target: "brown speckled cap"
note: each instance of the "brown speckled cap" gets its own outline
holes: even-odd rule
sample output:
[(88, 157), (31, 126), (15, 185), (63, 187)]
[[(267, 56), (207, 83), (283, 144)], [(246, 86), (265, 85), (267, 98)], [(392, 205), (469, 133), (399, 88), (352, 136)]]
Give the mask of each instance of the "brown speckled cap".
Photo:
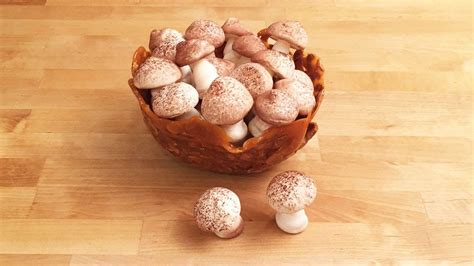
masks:
[(279, 125), (285, 125), (290, 123), (294, 121), (298, 114), (298, 106), (296, 101), (288, 92), (281, 90), (271, 90), (263, 94), (258, 97), (255, 102), (255, 110), (260, 119), (269, 124), (278, 126)]
[(213, 81), (208, 90), (204, 93), (201, 106), (201, 110), (203, 117), (211, 123), (219, 125), (231, 125), (236, 123), (243, 119), (243, 117), (251, 110), (253, 103), (253, 98), (245, 87), (237, 80), (231, 77), (219, 77)]
[(251, 57), (252, 62), (256, 62), (273, 71), (278, 78), (289, 78), (293, 76), (293, 72), (295, 69), (295, 65), (293, 61), (289, 56), (274, 50), (262, 50), (253, 55), (252, 59)]
[(204, 20), (196, 20), (186, 29), (184, 38), (187, 40), (196, 39), (203, 39), (208, 41), (215, 47), (219, 47), (224, 43), (225, 39), (225, 35), (223, 29), (219, 25), (212, 21), (208, 20)]
[(232, 71), (233, 71), (235, 67), (235, 63), (229, 60), (224, 59), (216, 57), (211, 57), (213, 58), (206, 58), (206, 60), (216, 67), (218, 75), (221, 76), (229, 76)]
[(169, 41), (165, 40), (158, 43), (154, 50), (152, 51), (151, 55), (155, 57), (163, 58), (167, 59), (171, 61), (175, 61), (176, 53), (176, 47), (178, 43), (176, 43), (173, 41)]
[(198, 226), (201, 230), (215, 233), (230, 230), (234, 225), (240, 221), (240, 215), (241, 207), (239, 199), (235, 193), (228, 189), (220, 187), (214, 187), (204, 192), (195, 204), (194, 211), (194, 217)]
[(314, 89), (312, 85), (308, 86), (303, 82), (293, 79), (282, 79), (274, 83), (274, 89), (279, 90), (284, 90), (290, 93), (295, 100), (296, 100), (298, 104), (299, 114), (305, 115), (309, 113), (316, 104), (315, 98), (313, 94)]
[(255, 63), (247, 63), (239, 66), (229, 75), (238, 80), (245, 86), (255, 100), (259, 95), (271, 90), (273, 86), (273, 80), (271, 76), (265, 68), (259, 64)]
[(193, 63), (213, 53), (215, 48), (208, 41), (199, 39), (194, 39), (181, 42), (176, 46), (176, 56), (175, 60), (177, 65), (182, 66), (188, 65)]
[(244, 28), (239, 19), (232, 17), (231, 17), (227, 19), (223, 25), (222, 28), (225, 34), (229, 34), (239, 36), (253, 34)]
[(316, 187), (312, 178), (305, 175), (304, 173), (296, 171), (285, 171), (275, 176), (270, 182), (267, 189), (267, 195), (268, 201), (272, 208), (279, 212), (286, 213), (293, 213), (302, 209), (311, 204), (315, 199), (317, 192)]
[(178, 66), (171, 61), (166, 59), (154, 57), (148, 57), (144, 63), (140, 65), (135, 74), (133, 78), (133, 82), (136, 87), (140, 89), (151, 89), (161, 87), (175, 82), (181, 78), (182, 74)]
[(184, 39), (181, 33), (174, 29), (168, 28), (164, 28), (160, 30), (153, 29), (150, 34), (149, 47), (150, 51), (152, 51), (157, 47), (160, 42), (165, 41), (174, 43), (174, 45), (182, 41), (184, 41)]
[(266, 47), (260, 38), (259, 38), (255, 35), (243, 35), (245, 36), (238, 37), (234, 42), (232, 47), (234, 51), (235, 51), (241, 55), (245, 56), (250, 58), (259, 51), (266, 50)]
[(174, 118), (183, 114), (189, 111), (196, 106), (199, 100), (199, 95), (194, 87), (186, 83), (182, 82), (167, 85), (157, 89), (152, 90), (152, 108), (155, 113), (160, 117), (165, 118)]
[(286, 20), (288, 21), (279, 21), (272, 24), (268, 27), (266, 31), (270, 34), (273, 39), (286, 41), (292, 48), (297, 49), (305, 49), (307, 45), (308, 41), (308, 37), (306, 32), (302, 26), (299, 21), (292, 21)]
[(296, 80), (305, 84), (306, 86), (314, 88), (314, 87), (313, 83), (310, 77), (304, 72), (300, 70), (296, 70), (293, 72), (293, 76), (292, 78)]

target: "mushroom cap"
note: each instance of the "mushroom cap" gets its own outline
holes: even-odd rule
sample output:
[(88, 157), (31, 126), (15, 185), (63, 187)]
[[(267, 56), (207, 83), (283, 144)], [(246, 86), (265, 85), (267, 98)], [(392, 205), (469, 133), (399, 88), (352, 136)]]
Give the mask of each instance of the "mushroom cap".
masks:
[(208, 20), (204, 20), (200, 19), (193, 22), (186, 30), (184, 36), (186, 40), (197, 39), (203, 39), (208, 41), (215, 47), (219, 47), (224, 43), (225, 39), (225, 35), (223, 29), (219, 25), (212, 21)]
[(317, 192), (316, 187), (312, 178), (299, 171), (285, 171), (275, 176), (270, 182), (267, 189), (267, 195), (268, 201), (272, 208), (279, 212), (286, 213), (293, 213), (302, 209), (311, 204), (315, 199)]
[(229, 34), (239, 36), (253, 34), (244, 28), (239, 19), (232, 17), (231, 17), (227, 19), (223, 25), (222, 28), (225, 34)]
[(295, 69), (295, 65), (293, 61), (289, 56), (274, 50), (270, 50), (266, 49), (258, 52), (253, 55), (251, 59), (252, 62), (256, 62), (273, 71), (277, 77), (282, 78), (288, 78), (292, 77)]
[(286, 41), (292, 48), (297, 49), (303, 49), (307, 46), (308, 40), (308, 36), (306, 32), (300, 23), (301, 22), (295, 21), (286, 20), (284, 21), (279, 21), (272, 24), (266, 30), (268, 34), (270, 34), (273, 39)]
[(216, 187), (206, 190), (197, 201), (194, 208), (194, 218), (199, 228), (204, 231), (219, 232), (230, 230), (234, 225), (240, 221), (240, 215), (241, 207), (239, 199), (237, 195), (229, 189), (221, 187)]
[(160, 42), (165, 41), (171, 42), (175, 44), (175, 45), (182, 41), (184, 41), (182, 34), (178, 31), (174, 29), (168, 28), (164, 28), (160, 30), (153, 29), (150, 34), (149, 47), (150, 51), (152, 51), (157, 47)]
[(213, 53), (215, 49), (213, 45), (206, 40), (198, 39), (192, 39), (186, 41), (180, 42), (176, 47), (176, 55), (175, 60), (178, 65), (181, 66), (189, 65)]
[(255, 102), (255, 110), (260, 119), (269, 124), (278, 126), (283, 125), (289, 124), (295, 120), (298, 114), (298, 105), (295, 99), (291, 95), (291, 94), (283, 90), (271, 90), (263, 94), (258, 97)]
[(210, 58), (206, 58), (206, 60), (216, 67), (218, 75), (221, 76), (229, 76), (232, 71), (233, 71), (235, 67), (235, 63), (229, 60), (216, 57), (212, 57)]
[(300, 70), (296, 69), (293, 73), (293, 77), (292, 78), (296, 80), (305, 84), (306, 86), (314, 88), (313, 82), (312, 81), (310, 77), (304, 72)]
[(201, 111), (204, 118), (211, 123), (219, 125), (231, 125), (236, 123), (243, 119), (245, 115), (249, 112), (253, 104), (253, 98), (244, 85), (237, 80), (231, 77), (217, 77), (211, 84), (208, 90), (204, 93), (201, 105)]
[(255, 100), (259, 95), (271, 90), (273, 86), (273, 81), (272, 77), (264, 67), (259, 64), (255, 63), (247, 63), (239, 66), (233, 70), (230, 76), (238, 80), (245, 86)]
[(260, 51), (265, 50), (267, 49), (263, 42), (255, 35), (245, 35), (237, 38), (234, 42), (232, 47), (234, 51), (235, 51), (241, 55), (247, 57), (251, 58), (253, 55)]
[(152, 90), (152, 99), (151, 99), (153, 111), (160, 117), (165, 118), (173, 118), (181, 115), (193, 109), (197, 104), (199, 100), (199, 96), (198, 93), (194, 87), (186, 83), (182, 82), (167, 85), (157, 89)]
[(307, 110), (311, 110), (315, 106), (316, 102), (313, 93), (314, 87), (313, 89), (312, 82), (310, 86), (303, 81), (292, 79), (282, 79), (274, 83), (274, 88), (277, 90), (284, 90), (290, 93), (295, 100), (297, 101), (300, 112), (304, 109), (306, 111), (302, 113), (307, 113)]
[(160, 58), (154, 57), (149, 57), (139, 66), (133, 78), (133, 82), (135, 86), (140, 89), (151, 89), (174, 83), (182, 77), (182, 74), (178, 66), (171, 61), (167, 59)]
[(167, 59), (171, 61), (175, 61), (176, 53), (176, 47), (178, 43), (174, 42), (176, 41), (171, 41), (166, 40), (159, 42), (156, 46), (152, 51), (151, 55), (155, 57), (163, 58)]

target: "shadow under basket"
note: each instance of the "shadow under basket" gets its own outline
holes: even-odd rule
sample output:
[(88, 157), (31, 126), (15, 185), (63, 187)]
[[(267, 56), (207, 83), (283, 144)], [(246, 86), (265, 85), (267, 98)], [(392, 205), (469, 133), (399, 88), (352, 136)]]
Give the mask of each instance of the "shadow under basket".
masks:
[[(299, 118), (290, 124), (284, 126), (272, 127), (267, 130), (259, 137), (252, 137), (247, 139), (240, 145), (232, 144), (222, 128), (197, 117), (185, 120), (177, 121), (158, 117), (150, 108), (150, 91), (138, 89), (133, 85), (133, 79), (128, 80), (129, 85), (138, 100), (145, 122), (160, 145), (172, 154), (182, 160), (199, 168), (221, 173), (236, 174), (247, 174), (261, 172), (285, 160), (294, 154), (306, 144), (315, 134), (318, 128), (316, 124), (311, 122), (322, 101), (324, 95), (323, 70), (318, 57), (312, 54), (307, 54), (298, 49), (293, 56), (296, 68), (305, 72), (312, 79), (314, 87), (314, 95), (316, 99), (316, 106), (308, 116)], [(132, 64), (132, 74), (150, 54), (145, 48), (141, 47), (135, 51)], [(258, 34), (269, 48), (267, 41), (268, 37), (263, 31)]]

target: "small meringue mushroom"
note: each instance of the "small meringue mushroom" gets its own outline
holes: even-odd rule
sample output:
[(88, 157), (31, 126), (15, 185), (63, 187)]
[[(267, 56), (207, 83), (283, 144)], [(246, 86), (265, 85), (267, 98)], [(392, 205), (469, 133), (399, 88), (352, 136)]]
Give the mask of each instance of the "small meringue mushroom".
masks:
[(266, 31), (272, 39), (276, 40), (276, 42), (271, 49), (285, 54), (289, 54), (290, 48), (298, 49), (302, 50), (306, 48), (308, 41), (308, 36), (306, 32), (300, 23), (301, 22), (295, 21), (286, 20), (284, 21), (279, 21), (272, 24), (266, 29)]
[(152, 111), (160, 117), (169, 119), (174, 118), (177, 120), (181, 120), (190, 118), (194, 116), (200, 116), (199, 112), (194, 108), (200, 100), (197, 92), (193, 86), (183, 82), (177, 82), (151, 91), (152, 99), (151, 98), (152, 106)]
[(307, 82), (294, 79), (282, 79), (274, 83), (274, 89), (279, 90), (284, 90), (290, 93), (297, 102), (300, 115), (308, 115), (312, 110), (316, 104), (316, 101), (313, 93), (314, 89), (312, 85), (308, 86)]
[(244, 116), (251, 110), (253, 103), (253, 98), (244, 85), (237, 80), (231, 77), (220, 77), (214, 80), (206, 93), (204, 94), (201, 105), (201, 111), (204, 118), (211, 123), (221, 126), (229, 137), (231, 142), (235, 143), (239, 142), (245, 138), (248, 132), (247, 127), (243, 120)]
[(186, 40), (199, 39), (206, 40), (210, 43), (216, 48), (222, 46), (225, 40), (225, 35), (223, 29), (216, 23), (212, 21), (208, 20), (204, 20), (200, 19), (195, 21), (186, 29), (184, 37)]
[(235, 63), (241, 56), (233, 50), (233, 46), (234, 40), (240, 36), (248, 35), (253, 34), (245, 29), (238, 19), (233, 17), (229, 17), (225, 22), (222, 27), (225, 34), (226, 39), (226, 43), (225, 47), (223, 51), (224, 56), (223, 58), (231, 61)]
[(298, 81), (304, 83), (306, 86), (315, 88), (314, 87), (313, 83), (310, 77), (304, 72), (296, 69), (293, 73), (293, 77), (292, 78)]
[(214, 187), (204, 192), (197, 201), (194, 207), (194, 217), (198, 226), (202, 231), (211, 232), (217, 235), (218, 237), (226, 239), (237, 237), (243, 231), (244, 223), (240, 215), (241, 209), (240, 201), (237, 195), (229, 189), (221, 187)]
[(171, 61), (167, 59), (160, 58), (154, 57), (149, 57), (139, 66), (133, 77), (133, 82), (135, 86), (140, 89), (152, 89), (161, 87), (175, 82), (179, 80), (183, 76), (178, 66)]
[(254, 108), (255, 108), (256, 115), (250, 122), (248, 127), (251, 134), (255, 137), (260, 136), (264, 131), (273, 126), (280, 126), (289, 124), (295, 120), (298, 114), (298, 106), (296, 100), (287, 92), (283, 90), (271, 90), (261, 95), (256, 99)]
[(247, 63), (239, 66), (233, 70), (230, 76), (236, 79), (242, 83), (247, 89), (255, 100), (259, 95), (263, 94), (272, 89), (273, 85), (273, 81), (272, 77), (268, 72), (262, 65), (255, 63)]
[(192, 71), (195, 85), (200, 97), (202, 97), (203, 93), (207, 90), (214, 79), (218, 77), (217, 68), (204, 58), (214, 52), (214, 46), (206, 40), (196, 39), (192, 39), (190, 40), (184, 41), (178, 44), (176, 48), (176, 63), (180, 66), (184, 66), (189, 65)]
[(229, 76), (232, 71), (233, 71), (235, 67), (235, 63), (230, 60), (220, 58), (216, 57), (211, 57), (213, 58), (206, 58), (207, 62), (208, 61), (216, 67), (218, 75), (221, 76)]
[(184, 41), (182, 34), (178, 31), (174, 29), (168, 28), (164, 28), (160, 30), (153, 29), (150, 34), (149, 47), (150, 51), (152, 51), (157, 47), (159, 43), (164, 41), (169, 42), (176, 44), (182, 41)]
[(232, 48), (234, 51), (240, 55), (240, 58), (238, 62), (237, 60), (237, 65), (239, 65), (247, 63), (251, 61), (250, 58), (258, 52), (264, 50), (266, 50), (266, 47), (260, 38), (259, 38), (255, 35), (243, 35), (245, 36), (238, 37), (234, 42)]
[(268, 50), (263, 50), (255, 53), (251, 59), (252, 62), (258, 63), (265, 67), (271, 76), (275, 76), (279, 79), (284, 78), (291, 78), (295, 69), (295, 65), (293, 61), (289, 56), (274, 50), (270, 50), (266, 49)]
[(297, 234), (303, 232), (306, 228), (308, 224), (308, 218), (305, 213), (304, 208), (311, 204), (316, 199), (317, 190), (312, 178), (301, 172), (295, 171), (286, 171), (275, 176), (270, 182), (267, 189), (267, 198), (270, 205), (276, 212), (275, 218), (278, 227), (285, 232), (292, 234)]

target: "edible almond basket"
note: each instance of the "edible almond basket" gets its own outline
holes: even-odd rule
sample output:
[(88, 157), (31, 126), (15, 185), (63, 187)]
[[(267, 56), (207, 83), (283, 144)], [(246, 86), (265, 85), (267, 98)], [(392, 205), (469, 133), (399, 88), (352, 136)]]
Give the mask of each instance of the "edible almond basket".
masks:
[[(282, 126), (275, 126), (268, 129), (259, 137), (250, 137), (238, 145), (230, 143), (229, 138), (222, 128), (198, 117), (182, 120), (167, 119), (158, 117), (152, 110), (150, 106), (151, 96), (150, 90), (143, 90), (135, 87), (132, 78), (128, 83), (137, 99), (146, 123), (155, 138), (162, 147), (181, 160), (197, 167), (216, 172), (234, 174), (247, 174), (261, 172), (285, 160), (294, 154), (306, 144), (315, 134), (318, 128), (312, 120), (321, 104), (324, 94), (323, 69), (318, 56), (306, 52), (302, 50), (296, 50), (292, 56), (296, 69), (303, 71), (311, 78), (314, 88), (314, 95), (316, 99), (316, 105), (307, 116), (300, 116), (292, 123)], [(144, 47), (139, 47), (134, 54), (132, 62), (132, 75), (145, 60), (151, 55)], [(258, 36), (268, 48), (272, 48), (268, 41), (269, 35), (265, 29), (259, 32)], [(222, 47), (216, 50), (216, 55), (222, 57)]]

